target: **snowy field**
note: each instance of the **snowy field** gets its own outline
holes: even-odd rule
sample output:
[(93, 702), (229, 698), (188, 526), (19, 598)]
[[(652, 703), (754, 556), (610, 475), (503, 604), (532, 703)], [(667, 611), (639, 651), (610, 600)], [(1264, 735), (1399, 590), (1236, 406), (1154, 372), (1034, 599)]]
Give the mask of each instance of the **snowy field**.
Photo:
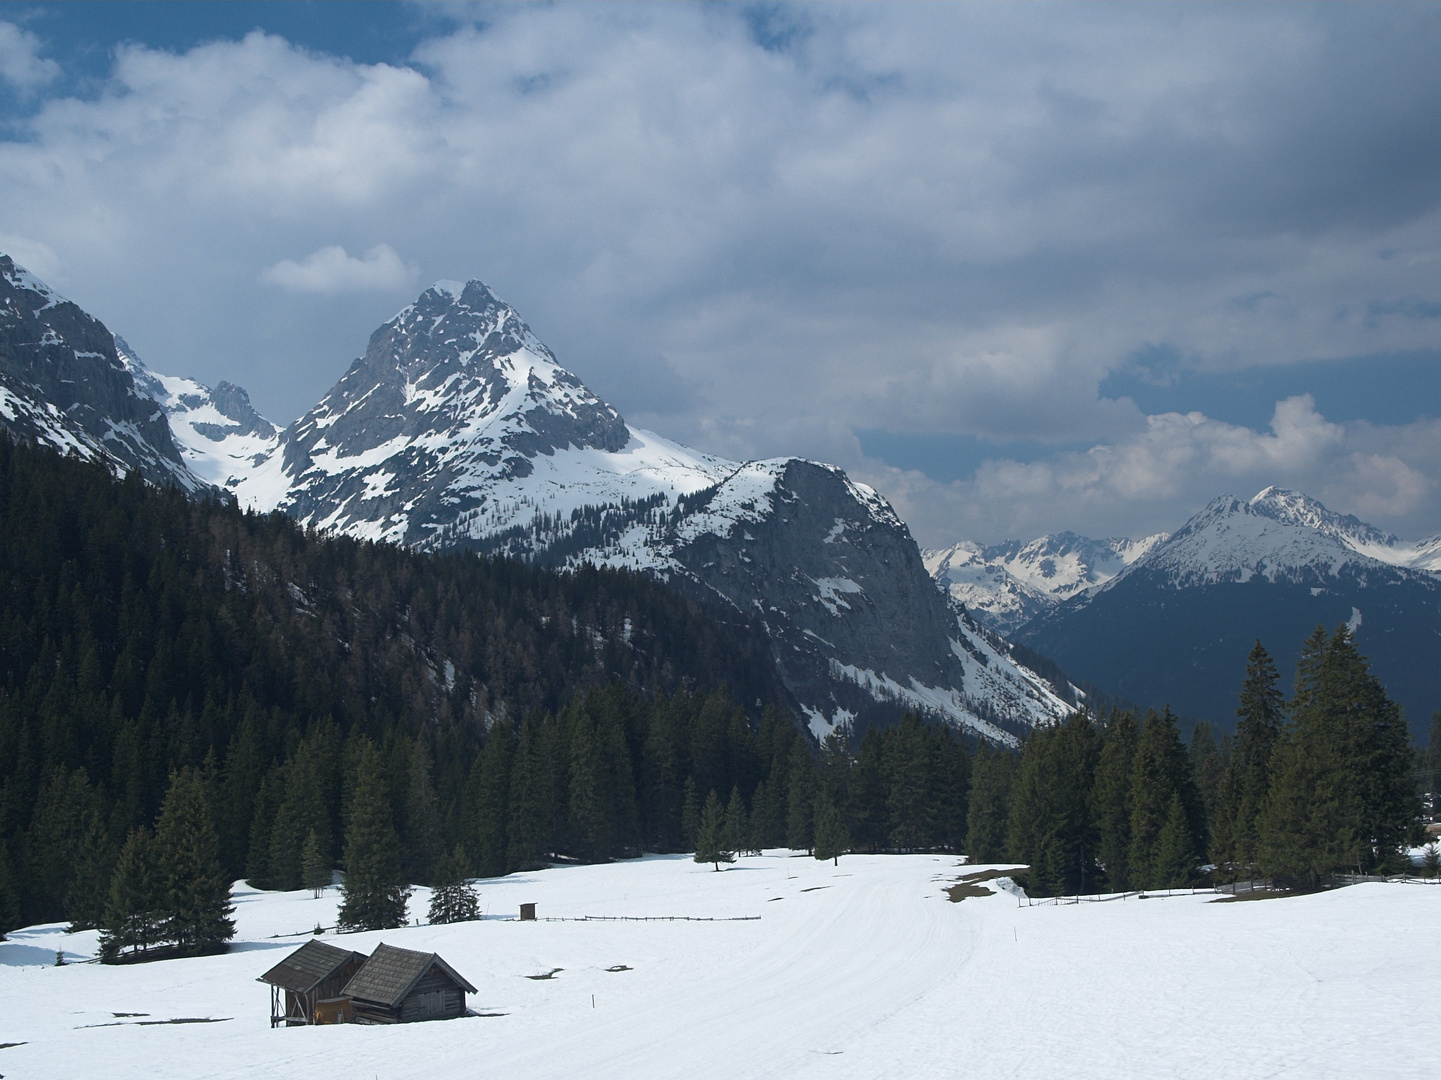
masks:
[[(965, 871), (952, 856), (847, 856), (839, 866), (773, 853), (742, 860), (718, 874), (681, 856), (546, 871), (480, 882), (483, 922), (325, 938), (368, 953), (378, 941), (441, 954), (479, 989), (465, 1019), (391, 1027), (269, 1028), (269, 988), (254, 979), (305, 940), (304, 930), (335, 921), (336, 897), (237, 891), (237, 943), (228, 955), (117, 968), (77, 963), (52, 967), (57, 947), (72, 961), (94, 954), (95, 936), (36, 926), (0, 944), (0, 1045), (0, 1075), (19, 1078), (484, 1077), (509, 1078), (989, 1077), (1434, 1077), (1441, 962), (1441, 887), (1373, 883), (1303, 898), (1222, 904), (1205, 894), (1059, 907), (1025, 907), (1005, 891), (952, 904), (942, 890)], [(519, 904), (529, 900), (546, 916), (760, 916), (743, 922), (515, 922)], [(428, 895), (418, 889), (411, 912), (423, 915)], [(157, 1024), (182, 1017), (211, 1023)]]

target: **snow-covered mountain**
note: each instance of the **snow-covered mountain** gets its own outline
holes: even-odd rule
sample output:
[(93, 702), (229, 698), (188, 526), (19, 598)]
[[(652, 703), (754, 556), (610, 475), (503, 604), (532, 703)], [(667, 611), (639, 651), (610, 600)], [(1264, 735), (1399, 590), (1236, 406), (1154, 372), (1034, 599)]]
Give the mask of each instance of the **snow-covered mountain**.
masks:
[(955, 613), (931, 584), (908, 529), (879, 495), (834, 467), (794, 458), (740, 463), (713, 457), (634, 428), (561, 365), (514, 311), (480, 282), (439, 282), (372, 335), (367, 350), (320, 403), (282, 434), (283, 510), (318, 528), (434, 549), (465, 547), (567, 566), (586, 563), (643, 570), (701, 597), (763, 621), (784, 678), (817, 735), (915, 708), (1001, 742), (1070, 711), (1049, 685)]
[[(1031, 727), (1064, 717), (1073, 708), (1046, 680), (1013, 660), (1005, 643), (958, 613), (931, 580), (907, 528), (881, 497), (834, 467), (797, 458), (741, 463), (710, 456), (634, 428), (557, 361), (514, 311), (480, 282), (438, 282), (373, 334), (367, 349), (318, 405), (282, 432), (257, 414), (243, 390), (225, 382), (213, 390), (191, 380), (155, 374), (96, 321), (89, 321), (112, 372), (168, 444), (170, 473), (191, 489), (215, 485), (255, 510), (281, 509), (318, 529), (434, 550), (462, 547), (568, 567), (588, 563), (641, 570), (764, 624), (787, 687), (818, 738), (844, 725), (860, 729), (914, 709), (995, 741), (1013, 743)], [(49, 414), (46, 395), (10, 378), (2, 415)], [(15, 311), (44, 307), (52, 294), (27, 274), (13, 288), (26, 294)], [(24, 438), (39, 430), (6, 420)]]
[(306, 523), (367, 538), (433, 548), (489, 536), (519, 526), (529, 528), (538, 516), (569, 516), (579, 508), (690, 494), (720, 482), (738, 467), (629, 427), (618, 413), (561, 366), (512, 309), (478, 281), (465, 283), (440, 281), (373, 334), (368, 347), (325, 398), (284, 433), (283, 466), (287, 487), (278, 504)]
[(52, 290), (5, 255), (0, 255), (0, 424), (16, 436), (91, 460), (107, 461), (117, 470), (137, 469), (149, 480), (158, 484), (174, 483), (191, 492), (203, 486), (188, 468), (174, 442), (164, 413), (140, 387), (117, 353), (114, 337), (100, 322)]
[(966, 540), (945, 548), (924, 550), (922, 556), (927, 569), (948, 594), (983, 624), (1003, 634), (1009, 635), (1039, 614), (1092, 587), (1105, 583), (1168, 537), (1163, 533), (1137, 540), (1117, 537), (1095, 540), (1068, 531), (1044, 536), (1026, 543), (1010, 540), (986, 547)]
[(1269, 581), (1323, 580), (1336, 577), (1345, 566), (1363, 572), (1373, 564), (1431, 571), (1441, 570), (1441, 544), (1436, 537), (1409, 544), (1352, 516), (1336, 514), (1308, 495), (1277, 487), (1267, 487), (1248, 500), (1226, 495), (1214, 500), (1173, 535), (1148, 552), (1143, 564), (1148, 571), (1163, 573), (1176, 588), (1227, 581), (1244, 582), (1257, 575)]
[(131, 375), (139, 392), (153, 400), (164, 410), (173, 439), (187, 468), (199, 483), (231, 492), (247, 509), (270, 510), (278, 504), (277, 493), (284, 490), (285, 483), (281, 468), (281, 431), (254, 410), (246, 390), (223, 380), (214, 390), (192, 379), (154, 374), (121, 337), (114, 338), (118, 358)]
[(1144, 705), (1171, 704), (1184, 713), (1227, 723), (1232, 716), (1248, 650), (1258, 637), (1283, 665), (1316, 626), (1348, 625), (1393, 699), (1402, 704), (1416, 731), (1441, 701), (1441, 579), (1436, 538), (1409, 544), (1351, 516), (1339, 515), (1302, 493), (1270, 486), (1249, 499), (1226, 496), (1214, 500), (1169, 537), (1161, 540), (1114, 576), (1041, 613), (1018, 630), (1017, 638), (1060, 663), (1069, 673)]

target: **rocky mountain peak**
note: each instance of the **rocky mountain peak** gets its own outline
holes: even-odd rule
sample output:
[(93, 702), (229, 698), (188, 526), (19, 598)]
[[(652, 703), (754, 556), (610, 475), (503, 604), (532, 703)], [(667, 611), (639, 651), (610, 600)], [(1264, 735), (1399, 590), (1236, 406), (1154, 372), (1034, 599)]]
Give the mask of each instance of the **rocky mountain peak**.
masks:
[(136, 381), (119, 354), (115, 337), (103, 323), (54, 291), (6, 255), (0, 254), (0, 424), (18, 438), (30, 440), (90, 459), (102, 460), (121, 470), (135, 469), (153, 483), (178, 485), (190, 491), (203, 486), (182, 462), (164, 415), (149, 396), (137, 388)]
[(1384, 532), (1352, 515), (1342, 515), (1330, 510), (1317, 500), (1303, 493), (1269, 485), (1251, 498), (1247, 505), (1254, 512), (1264, 515), (1282, 523), (1314, 529), (1342, 540), (1347, 543), (1394, 545), (1398, 543), (1398, 537)]

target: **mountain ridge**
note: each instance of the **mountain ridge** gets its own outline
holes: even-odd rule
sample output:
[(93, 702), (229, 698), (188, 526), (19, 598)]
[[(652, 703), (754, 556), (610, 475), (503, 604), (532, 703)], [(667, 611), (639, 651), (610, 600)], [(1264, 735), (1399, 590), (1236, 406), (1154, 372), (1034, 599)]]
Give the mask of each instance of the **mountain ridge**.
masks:
[(1072, 702), (956, 612), (931, 581), (908, 529), (883, 498), (836, 467), (797, 458), (732, 463), (634, 428), (560, 364), (511, 307), (480, 281), (436, 283), (371, 335), (366, 349), (318, 404), (282, 432), (254, 412), (243, 389), (152, 374), (122, 341), (113, 351), (122, 373), (151, 396), (196, 487), (213, 484), (255, 511), (277, 509), (318, 530), (430, 550), (468, 547), (565, 567), (591, 563), (642, 570), (692, 594), (763, 619), (783, 675), (815, 737), (892, 721), (911, 708), (993, 741), (1014, 745), (1030, 728), (1063, 718)]

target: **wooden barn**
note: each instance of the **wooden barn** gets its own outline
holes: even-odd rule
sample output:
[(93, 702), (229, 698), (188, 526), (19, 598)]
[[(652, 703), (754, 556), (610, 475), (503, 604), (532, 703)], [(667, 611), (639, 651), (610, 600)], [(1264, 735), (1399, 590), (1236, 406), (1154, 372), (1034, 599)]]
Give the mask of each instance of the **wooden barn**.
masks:
[(418, 952), (380, 944), (343, 989), (342, 994), (351, 1000), (352, 1018), (357, 1023), (383, 1024), (458, 1017), (466, 1014), (465, 994), (477, 990), (436, 954)]
[(342, 990), (367, 960), (363, 953), (340, 949), (317, 940), (311, 940), (256, 980), (271, 985), (271, 1027), (342, 1022), (349, 1018), (349, 1006)]

